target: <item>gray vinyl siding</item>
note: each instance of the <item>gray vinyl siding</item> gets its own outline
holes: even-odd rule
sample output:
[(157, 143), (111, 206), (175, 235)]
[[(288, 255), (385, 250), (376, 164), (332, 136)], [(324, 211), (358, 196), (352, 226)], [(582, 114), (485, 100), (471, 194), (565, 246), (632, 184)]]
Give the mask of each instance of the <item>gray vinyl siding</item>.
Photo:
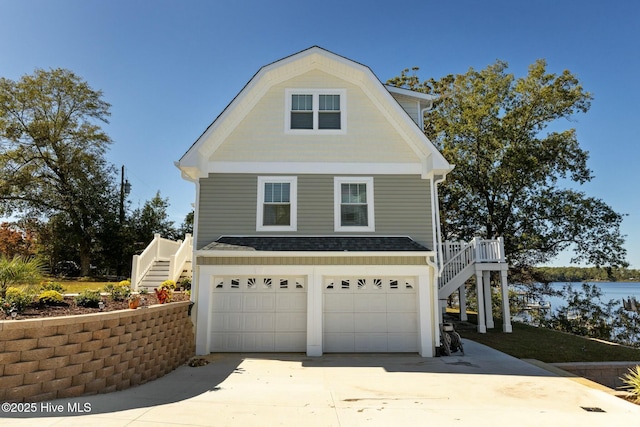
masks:
[[(200, 190), (199, 219), (196, 248), (201, 248), (223, 235), (357, 235), (361, 233), (334, 233), (334, 175), (298, 175), (298, 224), (296, 232), (256, 232), (257, 186), (258, 175), (244, 174), (211, 174), (209, 177), (200, 181)], [(375, 232), (366, 232), (361, 235), (396, 235), (409, 236), (426, 247), (432, 248), (432, 232), (430, 182), (417, 176), (405, 175), (380, 175), (374, 177)]]

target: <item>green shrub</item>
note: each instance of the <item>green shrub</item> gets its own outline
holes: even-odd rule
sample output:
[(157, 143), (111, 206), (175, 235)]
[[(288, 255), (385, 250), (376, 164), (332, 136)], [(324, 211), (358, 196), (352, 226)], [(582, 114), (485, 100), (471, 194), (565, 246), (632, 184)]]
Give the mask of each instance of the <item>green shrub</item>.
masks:
[(38, 300), (40, 304), (56, 305), (64, 302), (64, 298), (62, 294), (55, 290), (45, 290), (38, 295)]
[(49, 281), (44, 283), (40, 286), (40, 291), (55, 291), (62, 294), (66, 291), (66, 290), (62, 284), (58, 282)]
[(123, 281), (117, 284), (112, 284), (110, 283), (105, 286), (104, 290), (109, 293), (112, 300), (115, 301), (123, 301), (127, 299), (131, 294), (130, 281)]
[(25, 308), (33, 302), (33, 295), (15, 287), (9, 287), (6, 291), (4, 302), (12, 305), (19, 313), (23, 312)]
[(631, 368), (624, 376), (620, 378), (625, 385), (620, 388), (627, 389), (632, 396), (638, 401), (640, 398), (640, 366), (636, 366), (635, 368)]
[(187, 291), (191, 289), (192, 282), (191, 278), (185, 278), (181, 280), (180, 284), (183, 289), (183, 290)]
[(99, 303), (102, 299), (100, 294), (100, 290), (90, 290), (86, 289), (79, 294), (76, 298), (76, 302), (78, 306), (97, 308), (99, 305)]
[(7, 289), (15, 286), (30, 286), (39, 283), (41, 280), (43, 268), (43, 262), (38, 258), (33, 258), (17, 256), (9, 258), (4, 255), (0, 255), (0, 297), (5, 298)]

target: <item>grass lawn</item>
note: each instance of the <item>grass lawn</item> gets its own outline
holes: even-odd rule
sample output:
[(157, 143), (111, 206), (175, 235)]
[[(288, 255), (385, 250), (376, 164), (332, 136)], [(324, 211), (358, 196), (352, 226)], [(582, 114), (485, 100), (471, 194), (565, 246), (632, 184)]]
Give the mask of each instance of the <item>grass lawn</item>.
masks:
[(536, 359), (546, 363), (582, 362), (625, 361), (640, 361), (640, 349), (636, 349), (543, 328), (539, 328), (521, 323), (513, 323), (513, 333), (508, 334), (502, 332), (502, 319), (495, 319), (496, 328), (488, 330), (486, 334), (478, 333), (476, 327), (476, 314), (469, 314), (469, 322), (456, 323), (456, 329), (463, 338), (467, 338), (521, 359)]
[(72, 294), (81, 292), (86, 289), (94, 290), (98, 289), (102, 289), (109, 283), (115, 283), (117, 282), (98, 281), (92, 280), (88, 278), (64, 279), (56, 278), (45, 278), (44, 282), (45, 281), (50, 281), (60, 283), (65, 289), (65, 293)]

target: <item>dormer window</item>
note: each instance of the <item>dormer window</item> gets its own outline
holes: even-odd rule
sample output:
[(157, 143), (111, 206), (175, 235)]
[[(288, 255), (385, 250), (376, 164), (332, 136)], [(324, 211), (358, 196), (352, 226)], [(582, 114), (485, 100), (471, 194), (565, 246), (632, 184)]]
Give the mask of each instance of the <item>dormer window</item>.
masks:
[(345, 115), (346, 107), (346, 91), (342, 89), (330, 90), (306, 89), (287, 89), (286, 94), (286, 105), (285, 132), (290, 133), (344, 133), (346, 129), (346, 119)]

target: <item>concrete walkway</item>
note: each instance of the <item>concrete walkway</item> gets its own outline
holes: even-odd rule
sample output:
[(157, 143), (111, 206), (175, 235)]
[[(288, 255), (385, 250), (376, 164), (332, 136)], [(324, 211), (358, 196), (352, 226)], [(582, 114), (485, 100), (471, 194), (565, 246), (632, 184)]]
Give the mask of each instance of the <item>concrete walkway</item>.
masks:
[[(479, 344), (464, 340), (466, 355), (427, 359), (412, 355), (326, 355), (317, 359), (295, 354), (221, 354), (208, 356), (211, 363), (201, 367), (183, 366), (163, 378), (125, 391), (79, 398), (35, 403), (36, 414), (0, 414), (0, 425), (5, 426), (255, 426), (493, 426), (589, 426), (640, 425), (640, 408), (598, 388), (593, 388), (571, 378), (558, 376), (540, 367), (511, 357)], [(52, 412), (63, 409), (63, 414)]]

